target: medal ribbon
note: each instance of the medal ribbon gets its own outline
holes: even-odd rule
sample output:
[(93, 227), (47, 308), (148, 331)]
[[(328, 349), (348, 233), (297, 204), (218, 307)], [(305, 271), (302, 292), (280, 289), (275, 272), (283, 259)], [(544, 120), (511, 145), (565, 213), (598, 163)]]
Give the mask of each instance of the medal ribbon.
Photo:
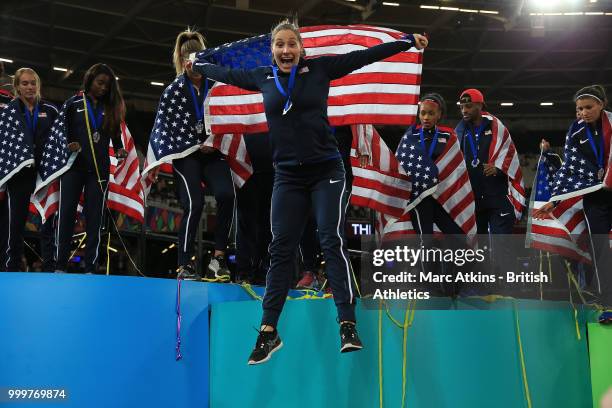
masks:
[(89, 116), (91, 124), (95, 134), (99, 130), (103, 122), (103, 109), (99, 109), (99, 106), (93, 109), (87, 96), (85, 99), (87, 107), (87, 113)]
[(283, 115), (290, 109), (292, 105), (291, 100), (291, 94), (293, 89), (295, 85), (295, 78), (297, 70), (297, 65), (292, 66), (290, 75), (288, 83), (288, 88), (286, 92), (280, 82), (278, 76), (278, 66), (272, 66), (274, 78), (276, 86), (279, 91), (286, 99), (285, 106), (284, 104)]
[(604, 141), (602, 136), (600, 139), (600, 150), (598, 150), (589, 126), (587, 123), (585, 126), (586, 132), (588, 139), (597, 161), (598, 169), (604, 169)]
[[(472, 128), (466, 126), (467, 134), (470, 145), (470, 149), (472, 153), (473, 158), (472, 163), (474, 165), (479, 162), (478, 155), (478, 150), (480, 135), (484, 128), (484, 123), (476, 130), (474, 138), (472, 132)], [(473, 141), (475, 137), (475, 142)]]
[(26, 123), (28, 127), (34, 136), (37, 124), (39, 111), (39, 106), (37, 103), (32, 112), (31, 114), (29, 110), (26, 105), (25, 108), (25, 117)]
[[(431, 159), (433, 153), (435, 148), (438, 141), (438, 130), (436, 126), (435, 130), (428, 154), (428, 157)], [(427, 152), (424, 137), (424, 132), (422, 127), (420, 130), (420, 141), (422, 148), (424, 152)]]
[[(200, 105), (197, 98), (194, 90), (194, 86), (185, 74), (185, 81), (188, 82), (192, 97), (192, 101), (196, 118), (196, 122), (200, 122), (203, 121), (204, 115), (204, 102)], [(208, 80), (204, 78), (204, 101), (209, 89)]]

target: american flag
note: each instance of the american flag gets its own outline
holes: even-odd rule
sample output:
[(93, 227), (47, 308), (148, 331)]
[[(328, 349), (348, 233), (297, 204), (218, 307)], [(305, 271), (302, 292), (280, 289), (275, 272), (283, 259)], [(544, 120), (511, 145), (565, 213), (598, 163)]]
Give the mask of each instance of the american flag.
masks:
[(26, 126), (19, 108), (18, 99), (14, 99), (4, 108), (0, 112), (0, 137), (2, 140), (0, 143), (0, 188), (4, 188), (6, 182), (23, 168), (34, 164), (34, 152), (31, 145), (24, 142)]
[(491, 121), (492, 139), (489, 152), (489, 162), (509, 177), (509, 188), (508, 197), (514, 208), (516, 220), (520, 220), (523, 211), (526, 205), (526, 194), (523, 182), (523, 178), (517, 151), (508, 130), (499, 119), (492, 115), (484, 112), (483, 116)]
[[(494, 165), (497, 169), (501, 170), (509, 179), (508, 188), (508, 198), (513, 207), (516, 220), (520, 220), (523, 211), (526, 205), (526, 194), (523, 183), (522, 173), (517, 152), (508, 130), (499, 119), (487, 112), (483, 112), (482, 116), (491, 122), (491, 136), (492, 138), (488, 153), (488, 158), (487, 162)], [(464, 132), (460, 129), (466, 125), (462, 121), (457, 127), (460, 138), (464, 136)], [(462, 143), (461, 138), (458, 142)]]
[[(31, 204), (45, 220), (57, 211), (59, 204), (59, 177), (70, 168), (78, 153), (70, 153), (67, 148), (66, 137), (67, 131), (65, 121), (67, 104), (65, 103), (59, 113), (58, 117), (53, 125), (49, 138), (43, 149), (43, 158), (39, 166), (36, 187), (31, 198)], [(125, 123), (121, 123), (121, 130), (122, 143), (128, 154), (127, 158), (119, 164), (115, 158), (112, 143), (108, 150), (111, 162), (107, 203), (108, 208), (121, 212), (139, 221), (144, 223), (144, 199), (140, 177), (139, 163), (133, 139)]]
[(411, 220), (411, 212), (404, 213), (400, 218), (393, 218), (377, 211), (375, 221), (375, 230), (376, 240), (379, 245), (387, 241), (391, 241), (397, 239), (401, 239), (406, 236), (414, 236), (416, 232)]
[(141, 181), (141, 176), (138, 157), (135, 146), (134, 140), (125, 122), (121, 123), (121, 133), (123, 146), (128, 153), (127, 157), (119, 163), (115, 156), (112, 141), (109, 149), (109, 153), (111, 161), (107, 204), (108, 208), (125, 214), (143, 223), (144, 223), (144, 193)]
[[(373, 125), (353, 125), (351, 128), (353, 135), (351, 154), (351, 165), (354, 178), (352, 187), (351, 204), (370, 208), (391, 218), (396, 219), (400, 218), (405, 211), (410, 197), (410, 182), (403, 169), (391, 151), (377, 132)], [(366, 166), (360, 167), (359, 156), (368, 156), (368, 162)]]
[(67, 102), (65, 102), (60, 110), (58, 115), (52, 127), (47, 141), (43, 148), (42, 158), (38, 168), (38, 172), (36, 186), (31, 198), (31, 202), (38, 211), (44, 221), (52, 214), (57, 211), (59, 199), (59, 185), (58, 181), (60, 176), (70, 169), (78, 154), (77, 152), (70, 152), (67, 147)]
[[(561, 168), (556, 172), (553, 187), (551, 198), (553, 200), (562, 200), (583, 195), (600, 189), (605, 185), (597, 177), (598, 170), (597, 166), (592, 163), (583, 156), (579, 150), (577, 143), (573, 135), (577, 132), (581, 131), (587, 124), (582, 120), (577, 120), (572, 125), (567, 135), (564, 151), (565, 161)], [(612, 113), (605, 111), (602, 114), (602, 127), (605, 151), (610, 155), (610, 145), (612, 134)], [(604, 179), (607, 187), (612, 180), (610, 165), (612, 164), (611, 159), (608, 159), (608, 169)]]
[[(413, 49), (369, 65), (331, 82), (328, 100), (328, 115), (331, 126), (362, 124), (408, 125), (415, 122), (422, 69), (422, 51)], [(217, 83), (211, 90), (207, 103), (206, 126), (213, 134), (258, 133), (267, 131), (267, 125), (261, 93), (248, 91), (233, 86)], [(336, 55), (371, 47), (378, 44), (395, 41), (403, 37), (404, 33), (391, 29), (362, 25), (326, 25), (322, 26), (302, 27), (300, 30), (307, 58), (325, 55)], [(198, 58), (228, 67), (248, 69), (271, 64), (270, 35), (266, 34), (224, 45), (198, 53)]]
[(242, 134), (225, 134), (221, 135), (210, 135), (203, 145), (214, 148), (223, 153), (228, 159), (228, 163), (230, 167), (234, 183), (238, 188), (242, 187), (254, 171), (250, 160)]
[[(449, 137), (443, 152), (434, 161), (423, 151), (419, 141), (405, 135), (401, 140), (396, 153), (397, 158), (409, 177), (412, 186), (410, 200), (407, 210), (414, 208), (426, 197), (430, 195), (438, 201), (455, 222), (468, 236), (473, 237), (476, 233), (476, 222), (474, 197), (463, 155), (453, 130), (445, 127), (437, 127), (440, 132), (448, 133)], [(411, 126), (408, 131), (413, 131)]]
[(554, 162), (554, 153), (548, 152), (543, 152), (538, 160), (537, 172), (532, 191), (531, 206), (527, 228), (526, 241), (526, 247), (534, 248), (561, 255), (585, 263), (592, 262), (588, 247), (588, 243), (585, 239), (587, 230), (581, 197), (573, 197), (560, 202), (549, 217), (542, 219), (533, 218), (532, 214), (549, 201), (552, 193), (554, 175), (558, 170)]
[(173, 160), (185, 157), (198, 150), (203, 143), (216, 148), (227, 157), (236, 183), (239, 187), (252, 173), (252, 169), (241, 134), (233, 134), (209, 137), (203, 133), (199, 135), (196, 131), (196, 118), (192, 111), (192, 97), (188, 83), (182, 74), (176, 78), (165, 90), (160, 99), (155, 121), (150, 137), (142, 178), (144, 190), (148, 193), (151, 183), (145, 175), (162, 164), (169, 163)]

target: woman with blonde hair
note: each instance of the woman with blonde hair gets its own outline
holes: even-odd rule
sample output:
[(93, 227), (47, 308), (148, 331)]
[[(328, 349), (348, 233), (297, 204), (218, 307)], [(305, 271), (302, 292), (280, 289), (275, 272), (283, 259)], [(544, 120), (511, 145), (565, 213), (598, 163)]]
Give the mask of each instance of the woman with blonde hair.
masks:
[(37, 170), (42, 158), (42, 149), (50, 135), (52, 125), (58, 113), (57, 108), (52, 104), (41, 99), (41, 79), (33, 69), (27, 68), (20, 68), (15, 72), (13, 83), (17, 97), (10, 102), (2, 112), (2, 120), (5, 125), (12, 121), (12, 126), (5, 126), (3, 134), (3, 148), (8, 151), (7, 160), (0, 164), (0, 188), (6, 188), (6, 205), (2, 208), (6, 213), (2, 218), (8, 220), (8, 236), (1, 238), (7, 243), (3, 267), (8, 271), (19, 271), (21, 267), (21, 260), (23, 253), (23, 235), (29, 207), (30, 197), (35, 187)]
[(204, 130), (204, 104), (208, 91), (214, 83), (187, 65), (189, 54), (205, 49), (204, 38), (199, 32), (188, 30), (177, 35), (173, 56), (176, 78), (164, 91), (160, 100), (150, 142), (159, 163), (172, 161), (180, 203), (184, 211), (179, 230), (178, 271), (180, 278), (193, 280), (200, 279), (195, 269), (195, 239), (204, 204), (204, 185), (212, 190), (217, 204), (214, 253), (208, 265), (204, 280), (209, 281), (229, 281), (230, 275), (225, 259), (225, 251), (228, 244), (234, 209), (235, 194), (229, 165), (222, 153), (215, 149), (203, 145), (207, 136)]

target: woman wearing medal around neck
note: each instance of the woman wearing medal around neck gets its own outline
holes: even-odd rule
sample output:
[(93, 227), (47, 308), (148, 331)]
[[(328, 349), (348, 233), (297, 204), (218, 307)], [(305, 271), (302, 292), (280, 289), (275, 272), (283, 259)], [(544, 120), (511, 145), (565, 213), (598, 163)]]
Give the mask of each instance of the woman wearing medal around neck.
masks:
[(118, 160), (127, 157), (127, 153), (122, 144), (120, 127), (125, 115), (125, 107), (122, 95), (114, 73), (107, 65), (99, 63), (89, 68), (83, 78), (82, 92), (68, 99), (65, 104), (68, 150), (79, 152), (71, 168), (60, 177), (60, 198), (57, 225), (57, 245), (56, 268), (58, 272), (66, 272), (80, 194), (84, 191), (84, 212), (86, 228), (85, 273), (95, 273), (99, 254), (100, 235), (110, 172), (109, 146), (112, 139)]
[[(406, 131), (404, 137), (421, 146), (422, 153), (427, 154), (433, 163), (444, 152), (452, 137), (456, 138), (453, 128), (438, 126), (438, 122), (443, 118), (446, 112), (446, 104), (442, 96), (436, 93), (430, 93), (421, 97), (419, 107), (419, 117), (421, 125), (412, 125)], [(444, 234), (464, 235), (465, 233), (462, 229), (451, 217), (437, 200), (430, 195), (424, 198), (413, 210), (413, 225), (421, 235), (431, 235), (435, 232), (433, 228), (434, 222)], [(410, 173), (409, 161), (399, 159), (405, 170)], [(399, 152), (401, 146), (397, 146)]]
[[(225, 253), (228, 243), (234, 209), (235, 195), (229, 164), (218, 150), (202, 145), (207, 136), (204, 130), (204, 102), (208, 92), (214, 83), (186, 66), (189, 54), (205, 50), (204, 37), (198, 32), (187, 30), (179, 34), (176, 39), (173, 57), (177, 78), (164, 92), (164, 94), (180, 95), (186, 102), (186, 110), (180, 118), (187, 127), (187, 132), (191, 131), (201, 145), (199, 149), (187, 154), (179, 151), (171, 156), (178, 156), (172, 160), (173, 169), (183, 214), (179, 228), (178, 269), (179, 276), (184, 279), (193, 280), (199, 279), (194, 267), (195, 239), (204, 204), (204, 184), (213, 191), (217, 205), (217, 219), (214, 233), (215, 237), (214, 252), (206, 271), (204, 281), (229, 281), (230, 275), (225, 259)], [(181, 138), (186, 139), (184, 134), (180, 134), (172, 124), (162, 122), (178, 119), (180, 114), (174, 111), (171, 115), (163, 114), (164, 110), (176, 109), (171, 100), (165, 100), (164, 95), (160, 102), (155, 127), (152, 133), (152, 137), (166, 138), (166, 147), (174, 139)], [(159, 136), (158, 129), (164, 129), (164, 136)]]
[[(2, 267), (9, 271), (19, 271), (21, 266), (21, 260), (23, 253), (23, 234), (27, 217), (30, 199), (36, 183), (36, 169), (42, 158), (42, 149), (51, 132), (51, 127), (58, 113), (57, 108), (53, 105), (41, 99), (41, 80), (35, 71), (29, 68), (20, 68), (15, 73), (13, 83), (17, 97), (9, 103), (6, 109), (15, 110), (18, 116), (22, 118), (15, 129), (25, 137), (14, 139), (14, 141), (23, 144), (24, 150), (28, 149), (33, 152), (33, 164), (31, 161), (23, 167), (19, 167), (0, 183), (6, 187), (6, 196), (8, 217), (4, 217), (8, 222), (8, 235), (0, 238), (7, 242), (6, 261)], [(9, 139), (5, 134), (4, 138)]]
[[(555, 182), (560, 181), (562, 177), (575, 176), (581, 182), (589, 182), (590, 174), (590, 186), (582, 196), (584, 209), (596, 260), (598, 275), (595, 279), (595, 286), (599, 286), (601, 304), (608, 308), (612, 307), (612, 255), (609, 245), (609, 233), (612, 228), (612, 191), (602, 186), (604, 179), (611, 176), (606, 174), (612, 134), (612, 113), (605, 110), (608, 102), (604, 88), (598, 84), (581, 88), (574, 96), (577, 118), (571, 126), (566, 140), (564, 166), (555, 174)], [(562, 191), (556, 193), (554, 189), (552, 201), (546, 204), (533, 215), (537, 218), (544, 217), (554, 210), (556, 196), (563, 200)], [(600, 323), (612, 323), (612, 312), (608, 311), (601, 314)], [(571, 154), (575, 152), (581, 157), (579, 161)], [(566, 175), (563, 170), (567, 166)]]
[(355, 292), (351, 279), (347, 250), (343, 232), (345, 205), (345, 174), (337, 143), (331, 132), (327, 116), (327, 104), (330, 82), (364, 66), (386, 58), (415, 46), (425, 48), (428, 39), (417, 34), (408, 36), (407, 41), (395, 41), (341, 55), (305, 59), (303, 43), (297, 26), (285, 19), (272, 30), (271, 37), (272, 66), (260, 67), (251, 70), (227, 69), (196, 59), (192, 68), (212, 79), (253, 91), (262, 92), (275, 168), (271, 216), (273, 240), (269, 248), (271, 263), (267, 278), (260, 333), (247, 363), (256, 364), (265, 362), (283, 345), (276, 328), (293, 276), (293, 260), (306, 222), (312, 206), (317, 221), (319, 235), (340, 324), (341, 352), (355, 351), (363, 348), (355, 327)]

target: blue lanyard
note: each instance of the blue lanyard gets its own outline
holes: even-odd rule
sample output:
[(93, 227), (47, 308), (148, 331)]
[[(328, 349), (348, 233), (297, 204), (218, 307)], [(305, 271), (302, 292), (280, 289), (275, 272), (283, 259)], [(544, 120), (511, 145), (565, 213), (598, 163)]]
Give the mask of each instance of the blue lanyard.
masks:
[[(435, 148), (438, 141), (438, 130), (436, 126), (435, 130), (428, 154), (428, 157), (431, 158)], [(423, 128), (421, 126), (420, 133), (420, 141), (423, 151), (426, 152), (426, 147), (425, 143), (424, 136)]]
[(24, 114), (25, 114), (26, 123), (32, 134), (35, 134), (35, 132), (37, 124), (39, 111), (39, 106), (37, 103), (32, 112), (31, 114), (27, 106), (24, 106), (25, 110)]
[[(204, 102), (203, 102), (201, 106), (200, 105), (194, 91), (194, 86), (188, 78), (189, 77), (185, 76), (185, 81), (189, 84), (189, 88), (191, 92), (194, 109), (197, 121), (202, 121), (204, 117)], [(208, 93), (208, 81), (206, 77), (204, 80), (205, 87), (204, 90), (204, 100), (205, 102), (206, 97)]]
[(477, 140), (474, 142), (471, 129), (466, 127), (468, 139), (473, 158), (472, 163), (473, 167), (477, 165), (479, 161), (478, 156), (478, 149), (479, 145), (480, 135), (484, 128), (485, 124), (483, 122), (478, 128), (474, 137)]
[(291, 100), (291, 94), (295, 84), (295, 78), (297, 70), (297, 65), (292, 66), (290, 75), (288, 83), (288, 89), (286, 92), (280, 83), (278, 76), (278, 66), (272, 66), (274, 78), (276, 86), (280, 93), (286, 98), (286, 102), (283, 111), (283, 115), (287, 113), (290, 109), (292, 105)]
[(88, 113), (94, 132), (98, 131), (98, 130), (101, 126), (103, 122), (103, 109), (99, 109), (99, 107), (94, 109), (91, 105), (88, 97), (85, 98), (86, 101)]
[(599, 152), (596, 146), (594, 139), (589, 127), (588, 124), (585, 124), (585, 127), (588, 139), (597, 161), (598, 168), (603, 170), (604, 164), (604, 141), (602, 136), (600, 139), (600, 148)]

